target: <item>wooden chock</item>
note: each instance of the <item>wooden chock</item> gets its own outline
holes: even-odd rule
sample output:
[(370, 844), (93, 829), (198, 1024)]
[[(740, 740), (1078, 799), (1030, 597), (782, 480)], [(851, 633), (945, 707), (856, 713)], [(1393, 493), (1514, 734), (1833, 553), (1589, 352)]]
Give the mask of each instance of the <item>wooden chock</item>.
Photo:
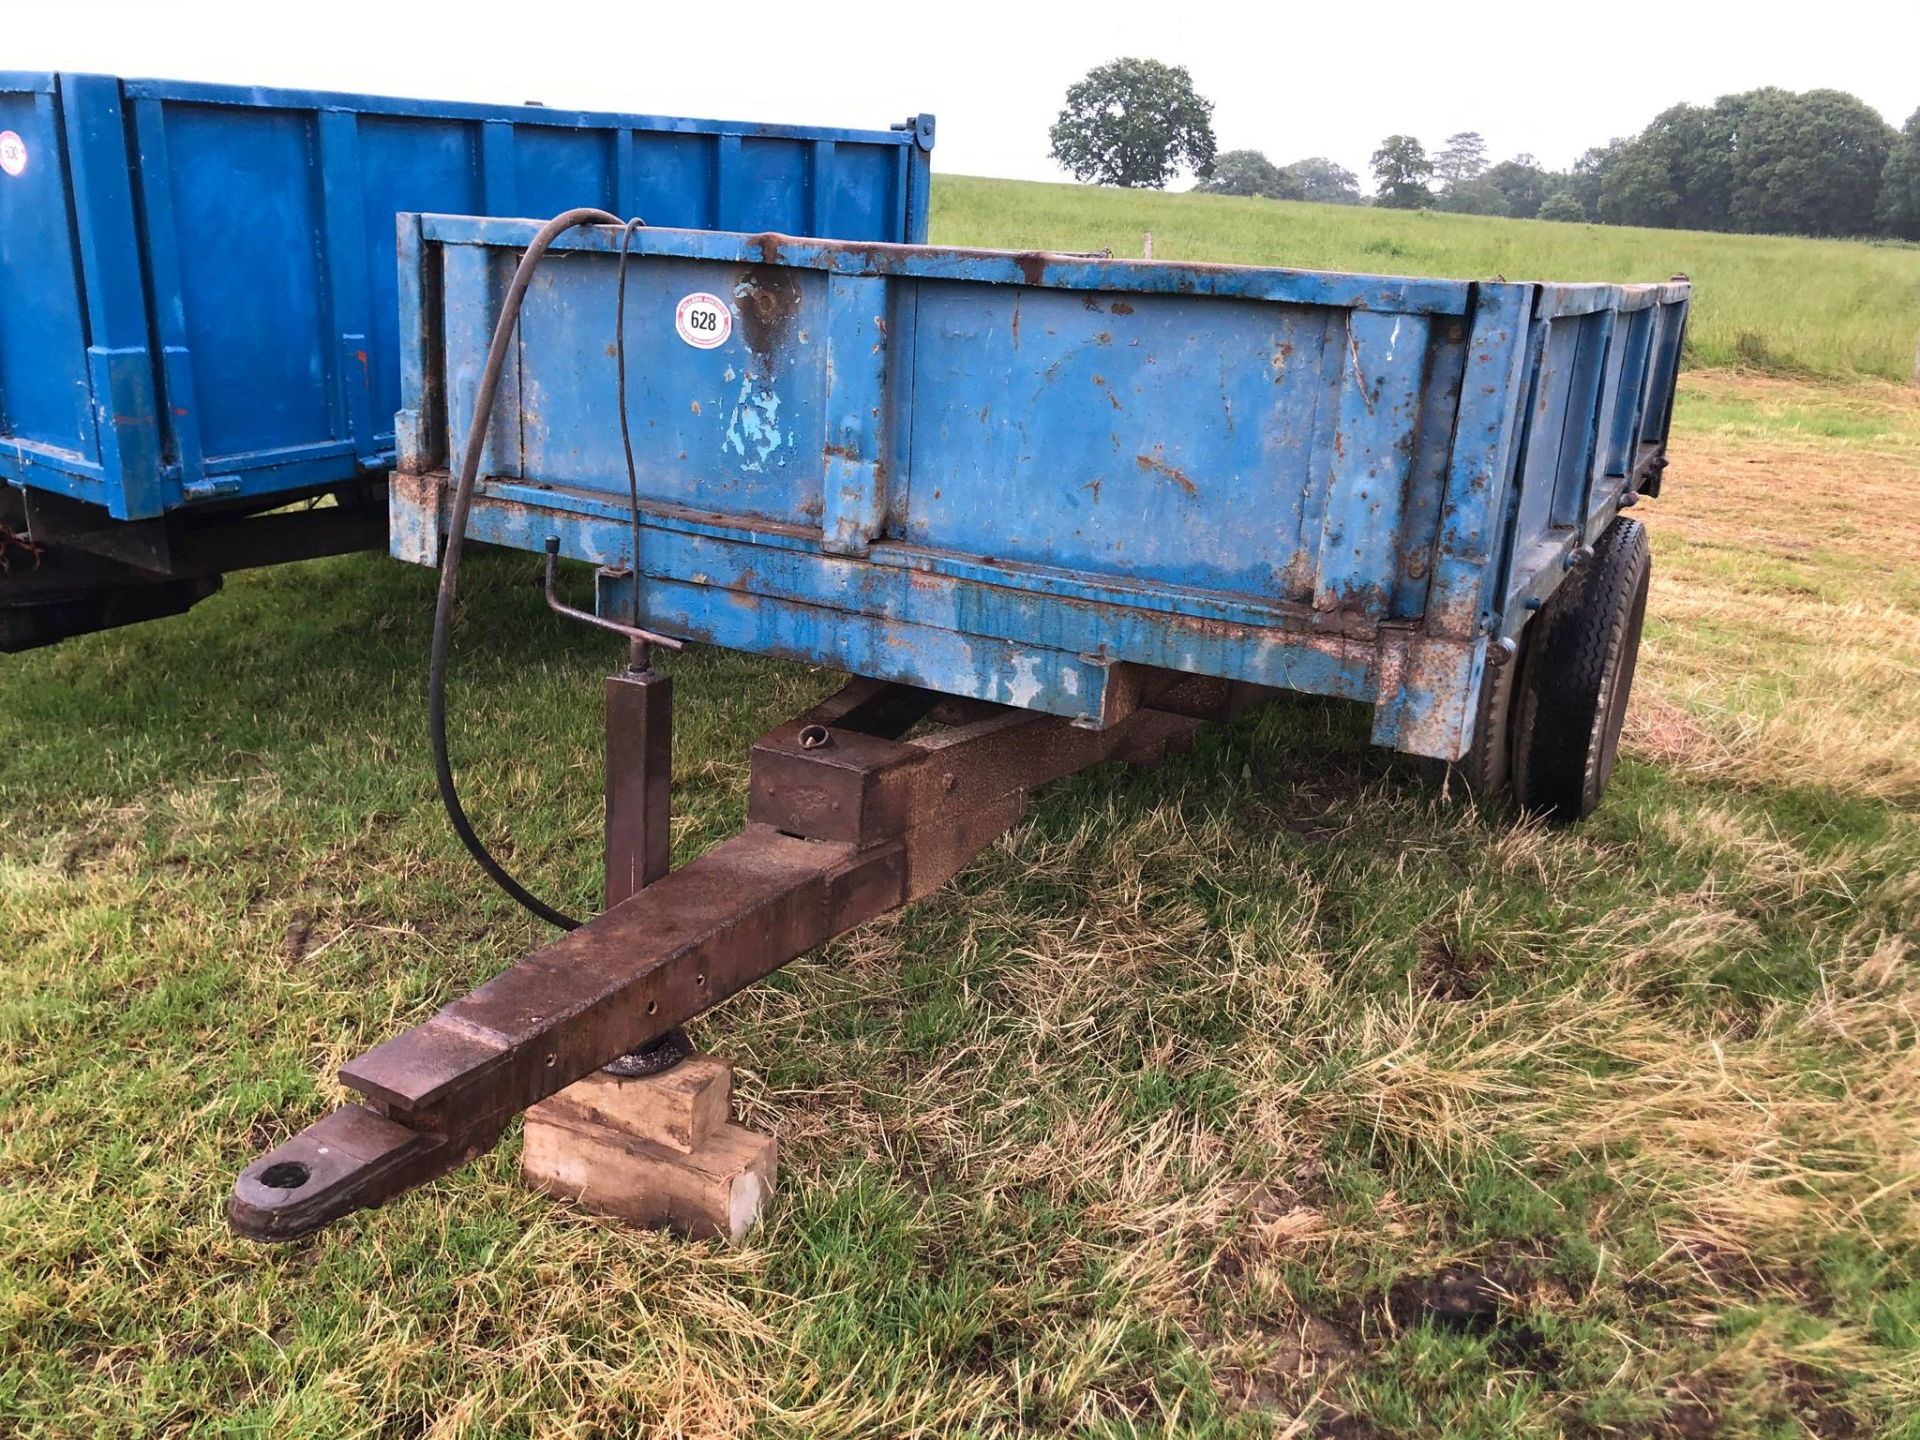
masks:
[(758, 1221), (775, 1182), (775, 1139), (730, 1122), (731, 1065), (718, 1057), (697, 1054), (659, 1075), (629, 1079), (596, 1072), (527, 1110), (522, 1162), (523, 1177), (531, 1187), (638, 1226), (667, 1229), (696, 1238), (723, 1236), (738, 1241)]

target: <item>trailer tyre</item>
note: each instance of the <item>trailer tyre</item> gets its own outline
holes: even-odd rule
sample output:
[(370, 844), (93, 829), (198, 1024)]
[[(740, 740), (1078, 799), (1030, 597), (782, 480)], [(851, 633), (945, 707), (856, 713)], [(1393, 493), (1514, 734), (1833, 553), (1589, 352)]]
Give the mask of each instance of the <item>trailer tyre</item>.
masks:
[(1524, 808), (1564, 824), (1585, 817), (1596, 808), (1612, 775), (1637, 660), (1651, 576), (1650, 546), (1644, 525), (1621, 516), (1603, 533), (1583, 571), (1563, 587), (1533, 623), (1538, 633), (1516, 712), (1513, 757), (1515, 797)]

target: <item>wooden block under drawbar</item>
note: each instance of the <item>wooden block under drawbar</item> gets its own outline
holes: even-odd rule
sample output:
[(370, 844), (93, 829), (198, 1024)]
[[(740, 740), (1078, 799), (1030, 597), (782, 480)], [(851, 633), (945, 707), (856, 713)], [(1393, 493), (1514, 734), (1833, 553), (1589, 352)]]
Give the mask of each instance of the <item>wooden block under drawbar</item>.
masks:
[(668, 1229), (697, 1238), (721, 1236), (738, 1241), (758, 1219), (775, 1181), (776, 1149), (774, 1138), (731, 1124), (724, 1124), (693, 1152), (683, 1153), (599, 1126), (540, 1116), (529, 1110), (521, 1163), (526, 1183), (543, 1192), (576, 1201), (587, 1209), (641, 1226)]
[(601, 1127), (682, 1152), (692, 1152), (728, 1122), (731, 1091), (731, 1065), (709, 1055), (694, 1055), (659, 1075), (628, 1079), (596, 1072), (530, 1108), (527, 1116), (587, 1127)]

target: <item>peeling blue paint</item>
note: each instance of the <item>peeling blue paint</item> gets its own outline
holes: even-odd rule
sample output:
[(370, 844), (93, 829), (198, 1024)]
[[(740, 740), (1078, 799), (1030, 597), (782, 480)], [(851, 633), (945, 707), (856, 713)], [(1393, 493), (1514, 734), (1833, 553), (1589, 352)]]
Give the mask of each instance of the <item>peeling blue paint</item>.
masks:
[[(763, 470), (767, 461), (784, 447), (792, 448), (792, 432), (783, 433), (779, 428), (780, 396), (771, 387), (761, 384), (750, 371), (743, 379), (727, 422), (723, 445), (745, 459), (744, 469), (757, 473)], [(776, 463), (783, 466), (787, 457), (781, 453)]]

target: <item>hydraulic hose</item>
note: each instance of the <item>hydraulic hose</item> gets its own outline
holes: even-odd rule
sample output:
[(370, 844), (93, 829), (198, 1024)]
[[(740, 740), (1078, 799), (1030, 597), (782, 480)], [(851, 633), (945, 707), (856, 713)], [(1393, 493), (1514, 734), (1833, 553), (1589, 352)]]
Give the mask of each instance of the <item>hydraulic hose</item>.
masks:
[(565, 930), (577, 929), (581, 922), (535, 897), (491, 854), (474, 829), (459, 799), (448, 755), (445, 684), (461, 554), (475, 485), (500, 379), (526, 291), (542, 257), (557, 238), (577, 225), (621, 225), (620, 218), (596, 208), (574, 208), (552, 218), (539, 229), (517, 266), (496, 321), (467, 432), (438, 585), (428, 678), (429, 729), (438, 791), (452, 828), (483, 871), (506, 893), (531, 913)]
[(640, 564), (641, 518), (637, 474), (631, 438), (627, 396), (627, 364), (625, 320), (627, 276), (631, 242), (635, 229), (645, 227), (645, 221), (636, 217), (625, 222), (621, 234), (617, 275), (615, 309), (616, 313), (615, 336), (617, 395), (620, 429), (629, 492), (631, 559), (634, 583), (631, 588), (631, 625), (640, 627)]

